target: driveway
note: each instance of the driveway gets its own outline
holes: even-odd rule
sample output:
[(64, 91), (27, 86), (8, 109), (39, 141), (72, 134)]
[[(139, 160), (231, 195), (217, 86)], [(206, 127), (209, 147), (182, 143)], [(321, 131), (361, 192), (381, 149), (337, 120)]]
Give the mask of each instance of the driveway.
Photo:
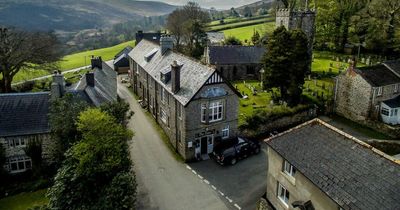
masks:
[(262, 143), (263, 150), (258, 155), (252, 156), (240, 161), (236, 165), (230, 166), (222, 166), (218, 164), (213, 160), (203, 161), (189, 164), (192, 169), (194, 170), (212, 185), (216, 188), (219, 193), (222, 193), (238, 206), (242, 209), (254, 210), (258, 201), (265, 192), (267, 183), (267, 158), (266, 145)]
[(129, 128), (136, 132), (130, 147), (130, 151), (136, 173), (138, 185), (138, 198), (137, 209), (149, 209), (154, 210), (158, 209), (167, 210), (182, 210), (197, 209), (201, 210), (206, 209), (215, 210), (234, 209), (235, 207), (221, 196), (208, 185), (201, 180), (188, 169), (186, 164), (178, 162), (161, 139), (149, 120), (132, 95), (124, 85), (119, 84), (118, 89), (119, 96), (129, 102), (131, 108), (135, 113), (129, 124)]

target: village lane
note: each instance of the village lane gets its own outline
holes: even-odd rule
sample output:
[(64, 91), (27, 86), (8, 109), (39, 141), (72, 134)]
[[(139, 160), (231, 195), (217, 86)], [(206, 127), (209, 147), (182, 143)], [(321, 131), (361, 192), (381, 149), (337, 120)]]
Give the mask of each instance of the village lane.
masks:
[(160, 137), (158, 133), (137, 102), (132, 94), (123, 84), (118, 83), (118, 92), (119, 96), (129, 102), (131, 108), (135, 113), (129, 124), (129, 128), (136, 132), (130, 147), (131, 157), (134, 162), (138, 187), (138, 204), (137, 209), (158, 209), (169, 210), (208, 209), (213, 210), (234, 209), (233, 204), (229, 203), (208, 185), (206, 184), (188, 169), (187, 165), (176, 160), (171, 153)]

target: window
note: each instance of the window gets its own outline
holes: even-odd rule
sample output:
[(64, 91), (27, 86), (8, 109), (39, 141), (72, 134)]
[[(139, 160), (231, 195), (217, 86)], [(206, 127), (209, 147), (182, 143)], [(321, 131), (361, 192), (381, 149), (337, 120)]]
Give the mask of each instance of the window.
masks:
[(165, 94), (165, 90), (162, 86), (161, 89), (160, 93), (161, 97), (161, 101), (164, 103), (166, 101), (165, 99), (166, 95)]
[(23, 139), (17, 138), (19, 139), (9, 139), (8, 141), (8, 145), (10, 148), (21, 147), (26, 147), (26, 143), (27, 143), (25, 139), (21, 138)]
[(225, 126), (222, 130), (222, 138), (225, 139), (229, 137), (229, 125)]
[(382, 115), (389, 116), (389, 109), (388, 109), (384, 107), (382, 107), (381, 112)]
[(395, 84), (394, 87), (394, 93), (397, 93), (399, 90), (399, 84)]
[(136, 74), (139, 75), (139, 66), (136, 62)]
[(209, 106), (210, 113), (209, 118), (209, 122), (214, 122), (222, 120), (223, 109), (223, 105), (222, 101), (214, 101), (216, 102), (211, 102)]
[(162, 108), (160, 108), (160, 117), (163, 123), (164, 122), (166, 125), (167, 121), (167, 115), (164, 109)]
[(378, 87), (377, 92), (377, 96), (381, 96), (383, 92), (383, 88), (382, 87)]
[(394, 109), (394, 116), (397, 116), (398, 114), (398, 109)]
[(248, 66), (246, 70), (246, 74), (254, 75), (255, 73), (255, 67), (253, 66)]
[(287, 174), (293, 177), (296, 171), (296, 170), (289, 162), (285, 160), (284, 162), (283, 171)]
[(179, 119), (182, 119), (182, 107), (180, 103), (178, 101), (177, 104), (177, 114)]
[(8, 166), (10, 171), (15, 173), (16, 172), (22, 172), (32, 168), (31, 160), (29, 157), (19, 156), (17, 157), (12, 157), (8, 159)]
[(394, 110), (392, 108), (390, 111), (390, 116), (393, 116), (394, 114)]
[(202, 104), (201, 107), (201, 122), (205, 123), (206, 121), (206, 117), (207, 105), (206, 104)]
[(287, 207), (290, 205), (288, 205), (289, 203), (289, 191), (285, 188), (278, 182), (278, 194), (277, 192), (279, 200), (281, 200), (283, 204)]

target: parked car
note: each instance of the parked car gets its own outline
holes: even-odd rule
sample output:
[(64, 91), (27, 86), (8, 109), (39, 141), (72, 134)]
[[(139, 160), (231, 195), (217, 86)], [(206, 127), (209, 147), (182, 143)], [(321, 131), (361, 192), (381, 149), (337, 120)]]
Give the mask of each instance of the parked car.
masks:
[(238, 160), (243, 159), (251, 155), (260, 153), (261, 148), (260, 143), (257, 141), (248, 139), (241, 137), (236, 137), (236, 138), (225, 140), (217, 146), (215, 147), (214, 151), (211, 155), (212, 158), (217, 162), (222, 165), (228, 165), (228, 164), (232, 165), (236, 164)]

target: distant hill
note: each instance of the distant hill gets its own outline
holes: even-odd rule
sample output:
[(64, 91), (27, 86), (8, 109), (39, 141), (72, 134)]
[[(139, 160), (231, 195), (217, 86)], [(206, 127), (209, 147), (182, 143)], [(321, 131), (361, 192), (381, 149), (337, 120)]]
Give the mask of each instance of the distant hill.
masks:
[[(261, 9), (265, 9), (267, 10), (273, 7), (275, 0), (262, 0), (253, 3), (244, 5), (236, 8), (235, 9), (239, 14), (243, 14), (244, 9), (247, 7), (249, 7), (251, 10), (253, 14), (255, 14)], [(226, 10), (225, 13), (230, 13), (230, 10)]]
[(156, 16), (168, 14), (173, 11), (177, 7), (165, 3), (150, 1), (116, 0), (0, 0), (0, 25), (12, 26), (32, 30), (47, 30), (76, 31), (86, 29), (103, 28), (114, 24), (136, 19), (145, 16)]

